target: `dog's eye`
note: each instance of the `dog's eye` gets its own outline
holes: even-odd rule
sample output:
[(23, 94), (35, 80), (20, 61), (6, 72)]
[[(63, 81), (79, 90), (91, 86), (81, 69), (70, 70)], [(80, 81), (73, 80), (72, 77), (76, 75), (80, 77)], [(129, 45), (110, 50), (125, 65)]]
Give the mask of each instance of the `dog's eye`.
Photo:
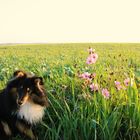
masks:
[(40, 80), (39, 85), (44, 85), (42, 81), (41, 82)]

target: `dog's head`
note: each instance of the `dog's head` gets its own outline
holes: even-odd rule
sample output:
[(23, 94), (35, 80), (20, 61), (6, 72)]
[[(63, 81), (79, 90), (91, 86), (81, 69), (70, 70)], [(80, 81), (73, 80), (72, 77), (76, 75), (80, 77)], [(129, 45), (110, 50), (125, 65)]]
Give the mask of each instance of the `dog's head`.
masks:
[(18, 88), (18, 104), (21, 105), (25, 104), (27, 101), (39, 104), (43, 106), (47, 105), (47, 99), (45, 102), (46, 96), (46, 92), (44, 86), (43, 79), (41, 77), (33, 76), (34, 77), (26, 78), (24, 79), (22, 83)]
[(46, 95), (46, 91), (44, 85), (43, 78), (41, 77), (36, 76), (30, 73), (27, 73), (23, 71), (19, 70), (15, 72), (14, 71), (13, 78), (10, 82), (9, 81), (8, 87), (10, 87), (10, 89), (14, 89), (16, 90), (17, 98), (17, 104), (20, 106), (26, 103), (26, 102), (30, 102), (41, 105), (42, 106), (48, 106), (48, 100)]

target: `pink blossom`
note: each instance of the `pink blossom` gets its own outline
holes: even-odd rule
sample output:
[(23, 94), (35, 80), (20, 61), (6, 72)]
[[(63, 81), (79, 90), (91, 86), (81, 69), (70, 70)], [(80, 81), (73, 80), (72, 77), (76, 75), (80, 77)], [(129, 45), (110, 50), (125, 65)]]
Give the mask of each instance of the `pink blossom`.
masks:
[(91, 92), (92, 91), (98, 91), (99, 89), (98, 85), (93, 83), (93, 84), (90, 85)]
[(81, 78), (84, 79), (90, 79), (90, 76), (91, 74), (87, 72), (84, 73), (78, 76)]
[(128, 78), (124, 80), (124, 82), (125, 86), (129, 86), (130, 80), (130, 78)]
[(95, 53), (91, 54), (90, 55), (87, 59), (86, 62), (88, 64), (93, 64), (97, 61), (98, 57), (99, 56)]
[(115, 85), (117, 89), (117, 90), (121, 90), (122, 88), (121, 83), (119, 81), (115, 81)]
[(103, 94), (104, 98), (109, 99), (110, 95), (108, 90), (106, 89), (102, 89), (102, 96)]

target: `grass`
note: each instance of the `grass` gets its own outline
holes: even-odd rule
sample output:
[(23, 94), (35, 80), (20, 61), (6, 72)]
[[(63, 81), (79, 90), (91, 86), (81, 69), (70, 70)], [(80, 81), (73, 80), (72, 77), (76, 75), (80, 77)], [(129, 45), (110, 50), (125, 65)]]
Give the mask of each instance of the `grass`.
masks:
[[(7, 81), (15, 70), (16, 69), (24, 69), (22, 70), (33, 72), (43, 77), (44, 79), (50, 104), (50, 107), (46, 111), (43, 121), (38, 125), (36, 129), (40, 140), (112, 140), (136, 140), (140, 139), (140, 44), (114, 44), (110, 43), (106, 44), (101, 43), (95, 44), (90, 43), (88, 44), (54, 44), (14, 45), (8, 46), (4, 45), (0, 46), (0, 88), (4, 88)], [(96, 77), (92, 79), (92, 83), (97, 83), (100, 87), (97, 93), (90, 90), (89, 86), (91, 83), (87, 80), (79, 79), (79, 74), (85, 73), (83, 72), (96, 73)], [(87, 50), (89, 47), (94, 48), (99, 57), (95, 64), (89, 65), (85, 63), (88, 56), (88, 52)], [(106, 99), (103, 97), (101, 92), (103, 88), (107, 88), (110, 94), (110, 98)], [(117, 90), (113, 81), (120, 81), (123, 88), (121, 90)], [(127, 87), (123, 84), (123, 80), (130, 77), (131, 81)], [(21, 138), (17, 136), (16, 140), (20, 140)]]

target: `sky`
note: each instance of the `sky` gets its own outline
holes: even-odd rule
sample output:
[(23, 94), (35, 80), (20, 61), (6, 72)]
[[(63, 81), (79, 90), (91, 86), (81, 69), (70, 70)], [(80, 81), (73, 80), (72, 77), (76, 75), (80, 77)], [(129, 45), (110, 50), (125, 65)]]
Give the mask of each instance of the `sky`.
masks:
[(0, 43), (60, 43), (83, 42), (140, 42), (140, 0), (0, 0)]

